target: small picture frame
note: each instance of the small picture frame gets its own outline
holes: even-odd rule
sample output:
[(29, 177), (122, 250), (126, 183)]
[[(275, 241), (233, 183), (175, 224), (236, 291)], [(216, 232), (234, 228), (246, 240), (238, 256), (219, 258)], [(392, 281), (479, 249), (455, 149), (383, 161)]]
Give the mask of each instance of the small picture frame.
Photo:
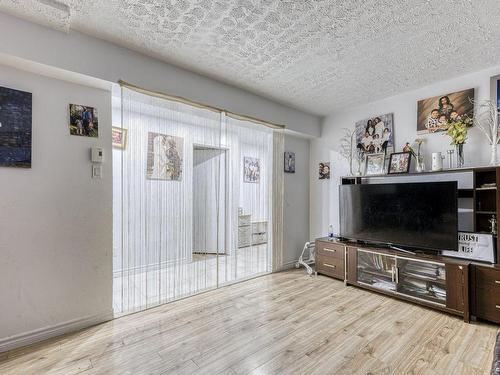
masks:
[(365, 175), (379, 175), (384, 174), (385, 168), (384, 170), (385, 160), (385, 153), (376, 153), (374, 154), (367, 154), (366, 156), (365, 169)]
[(284, 172), (287, 173), (295, 173), (295, 154), (294, 152), (286, 151), (284, 153)]
[(97, 109), (92, 107), (88, 106), (73, 104), (69, 104), (70, 122), (69, 127), (70, 135), (90, 137), (98, 138), (98, 120)]
[(127, 129), (122, 128), (113, 126), (112, 129), (112, 146), (115, 148), (121, 149), (125, 149), (126, 148), (127, 138)]
[(388, 174), (400, 174), (409, 173), (410, 168), (411, 156), (411, 152), (399, 152), (397, 153), (392, 153), (390, 156), (389, 166), (388, 170)]
[(319, 179), (321, 180), (325, 180), (330, 179), (330, 162), (320, 162), (319, 165)]

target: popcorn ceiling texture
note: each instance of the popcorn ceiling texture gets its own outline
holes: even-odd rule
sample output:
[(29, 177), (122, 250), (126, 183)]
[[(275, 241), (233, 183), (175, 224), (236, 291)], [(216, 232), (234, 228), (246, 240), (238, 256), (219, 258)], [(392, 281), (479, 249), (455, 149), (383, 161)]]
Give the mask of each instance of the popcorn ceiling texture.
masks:
[(59, 0), (70, 7), (72, 16), (68, 20), (60, 10), (51, 10), (47, 0), (0, 0), (0, 9), (61, 30), (71, 28), (133, 49), (309, 112), (324, 115), (346, 107), (359, 105), (463, 74), (495, 65), (500, 61), (500, 0), (361, 0), (343, 1), (321, 0), (236, 0), (232, 1), (188, 0)]

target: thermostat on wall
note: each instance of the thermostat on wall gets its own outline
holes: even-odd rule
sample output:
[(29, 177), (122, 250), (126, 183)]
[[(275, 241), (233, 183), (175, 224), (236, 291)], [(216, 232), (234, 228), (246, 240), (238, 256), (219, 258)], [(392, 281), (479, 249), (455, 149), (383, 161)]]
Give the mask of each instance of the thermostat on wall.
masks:
[(105, 160), (104, 159), (103, 149), (99, 147), (93, 147), (91, 150), (91, 161), (94, 163), (101, 163)]

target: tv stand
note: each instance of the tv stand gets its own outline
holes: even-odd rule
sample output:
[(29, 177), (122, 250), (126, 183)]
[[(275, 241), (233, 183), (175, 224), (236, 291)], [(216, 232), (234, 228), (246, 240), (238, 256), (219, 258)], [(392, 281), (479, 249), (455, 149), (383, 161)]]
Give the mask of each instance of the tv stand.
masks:
[(392, 245), (388, 245), (388, 249), (389, 247), (390, 249), (402, 252), (409, 254), (416, 254), (416, 252), (414, 251), (412, 251), (405, 249)]
[(345, 284), (358, 287), (389, 296), (418, 304), (463, 317), (464, 321), (469, 322), (469, 261), (426, 254), (416, 254), (410, 252), (371, 246), (357, 245), (347, 242), (325, 238), (316, 240), (316, 269), (317, 273), (343, 280)]
[[(480, 167), (445, 170), (437, 172), (409, 173), (411, 174), (345, 177), (341, 177), (341, 184), (358, 184), (384, 182), (447, 181), (457, 181), (459, 203), (464, 209), (459, 213), (459, 219), (469, 231), (491, 233), (491, 217), (494, 216), (497, 220), (497, 232), (500, 233), (500, 167)], [(463, 312), (465, 319), (465, 309), (470, 310), (470, 314), (476, 318), (500, 324), (500, 236), (496, 235), (494, 239), (496, 246), (496, 256), (495, 264), (488, 264), (472, 261), (468, 265), (462, 264), (462, 268), (467, 267), (469, 272), (463, 277), (469, 277), (467, 294), (470, 289), (470, 298), (465, 301), (465, 306), (458, 309)], [(351, 249), (362, 248), (366, 246), (339, 243), (347, 249), (346, 251), (344, 269), (347, 273), (344, 278), (349, 285), (356, 285), (356, 252)], [(447, 282), (454, 276), (461, 278), (465, 269), (459, 270), (449, 261), (450, 258), (443, 257), (439, 260), (452, 267), (447, 275)], [(464, 282), (460, 281), (459, 287), (453, 288), (447, 288), (447, 301), (453, 298), (453, 293), (465, 293), (461, 286)], [(418, 253), (407, 257), (422, 257), (429, 259), (426, 254)], [(320, 255), (319, 261), (323, 261)]]

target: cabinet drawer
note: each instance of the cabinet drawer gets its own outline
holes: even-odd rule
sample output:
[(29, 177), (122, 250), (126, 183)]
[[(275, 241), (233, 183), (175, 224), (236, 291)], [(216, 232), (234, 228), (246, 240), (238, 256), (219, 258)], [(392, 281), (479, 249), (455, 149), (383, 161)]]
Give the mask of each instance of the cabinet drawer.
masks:
[(261, 244), (267, 243), (268, 239), (267, 238), (267, 233), (255, 234), (256, 233), (252, 234), (252, 244), (256, 245)]
[(263, 221), (259, 222), (252, 222), (252, 233), (257, 234), (261, 233), (265, 233), (268, 231), (267, 228), (267, 223), (266, 221)]
[(251, 227), (249, 226), (245, 227), (239, 227), (238, 230), (238, 248), (251, 246), (251, 238), (252, 240)]
[(337, 257), (327, 256), (317, 254), (316, 259), (316, 272), (327, 275), (332, 277), (339, 278), (343, 280), (345, 275), (344, 274), (344, 260)]
[(476, 266), (476, 289), (482, 289), (490, 291), (493, 293), (500, 293), (500, 270), (498, 269)]
[(492, 295), (489, 290), (483, 289), (476, 289), (476, 313), (478, 317), (491, 321), (498, 323), (500, 323), (500, 297), (497, 293)]
[(239, 215), (238, 218), (238, 226), (247, 226), (251, 225), (251, 215)]
[(317, 247), (317, 254), (325, 256), (338, 258), (343, 260), (345, 255), (345, 247), (342, 245), (332, 243), (332, 244), (325, 243), (319, 242), (319, 243)]
[(477, 317), (495, 322), (500, 323), (500, 269), (477, 266), (475, 268), (475, 313)]

